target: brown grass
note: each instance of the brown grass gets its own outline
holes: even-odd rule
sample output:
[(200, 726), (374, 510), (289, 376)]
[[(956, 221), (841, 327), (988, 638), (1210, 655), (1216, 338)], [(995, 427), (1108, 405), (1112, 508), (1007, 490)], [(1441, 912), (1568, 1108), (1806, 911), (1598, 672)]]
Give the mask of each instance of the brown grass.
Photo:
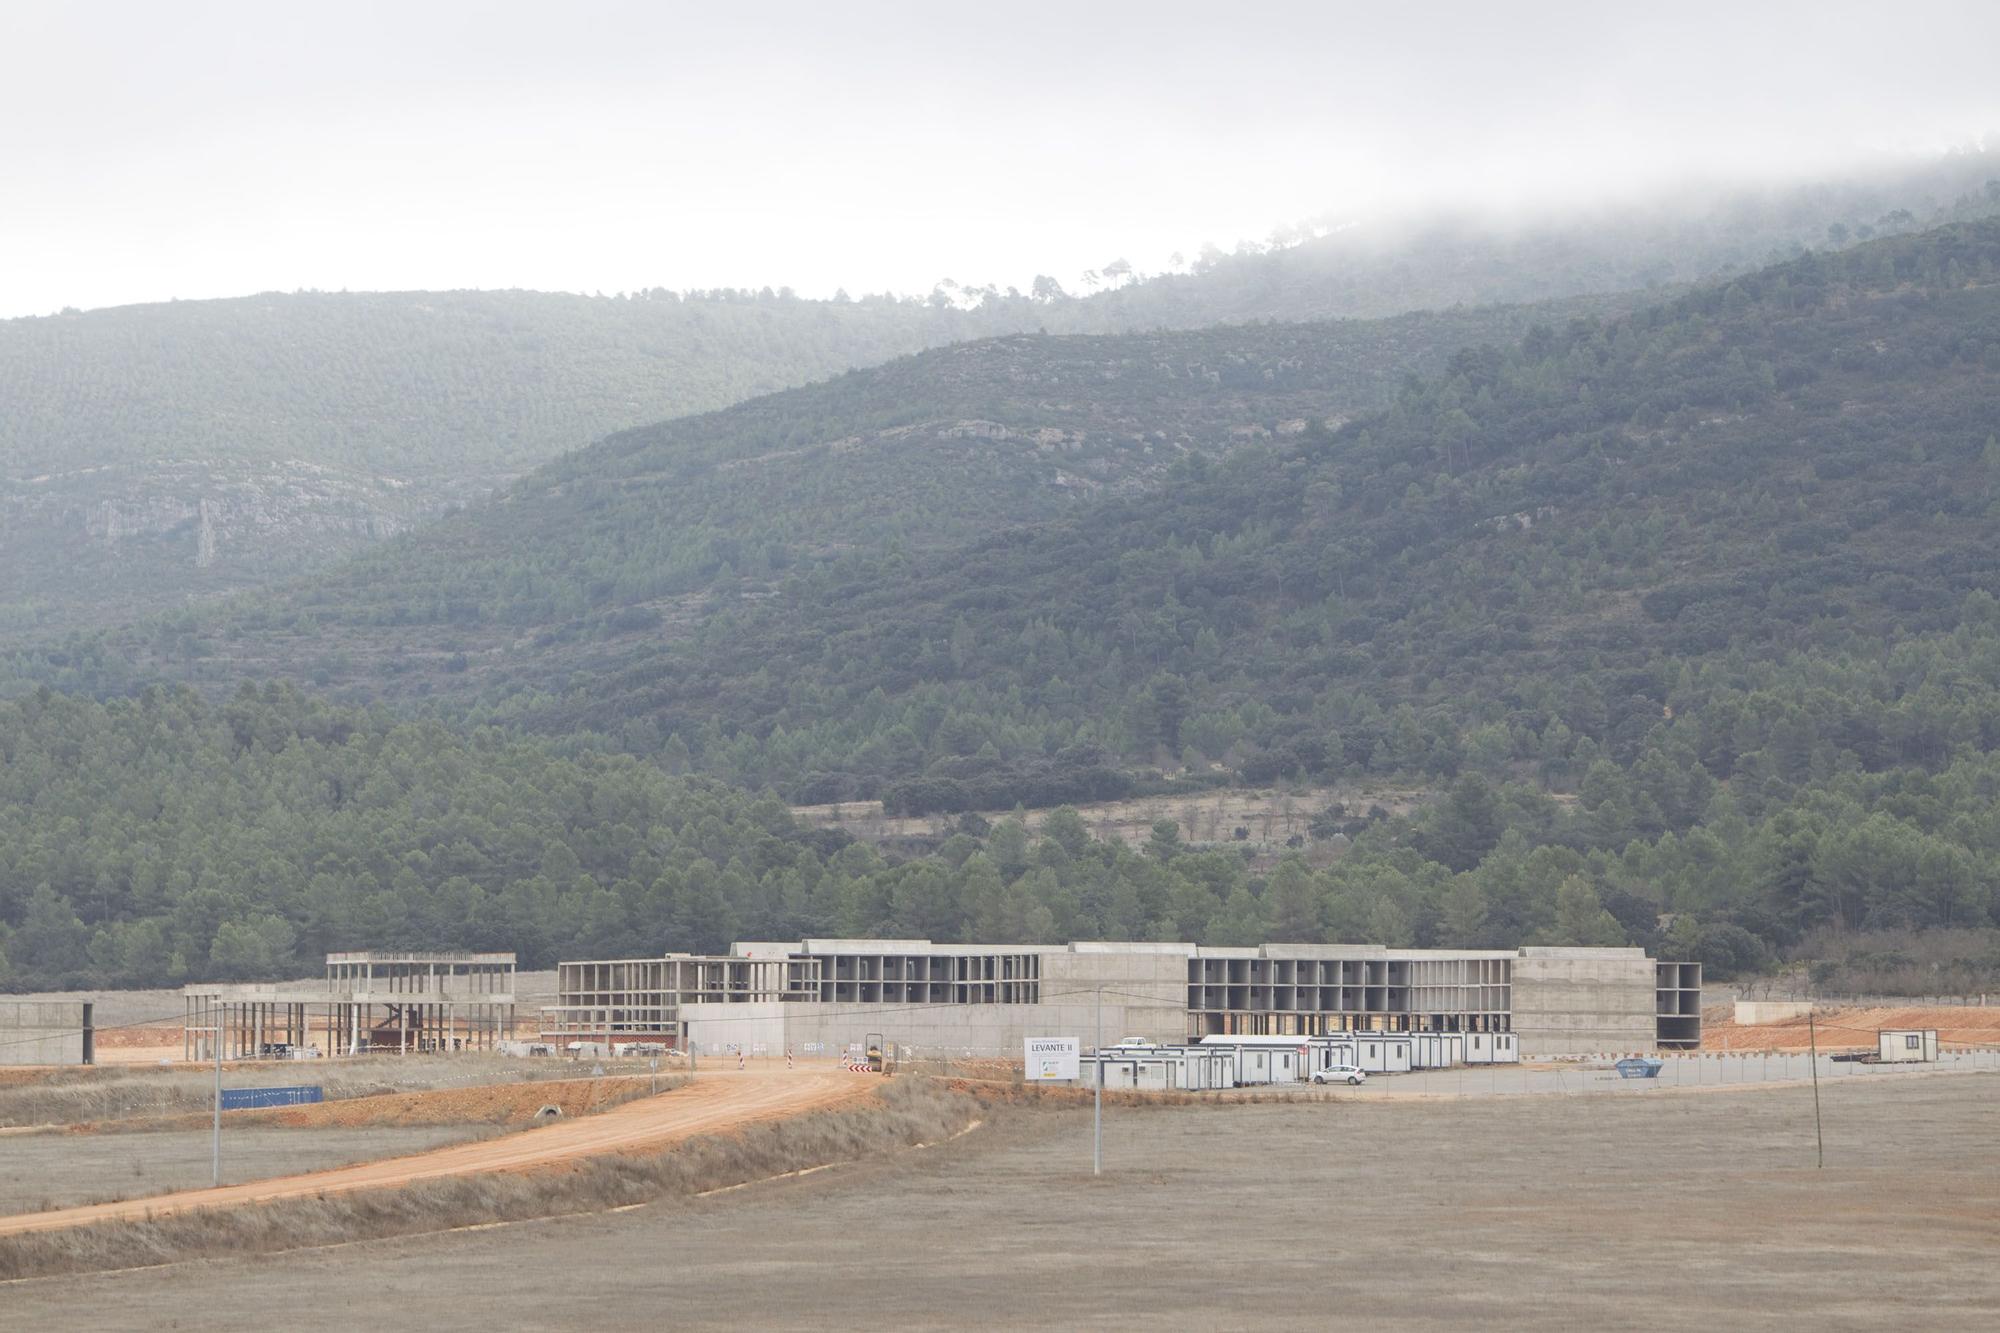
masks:
[[(89, 1125), (100, 1131), (116, 1127), (112, 1122), (136, 1117), (149, 1119), (135, 1128), (156, 1129), (164, 1127), (151, 1118), (211, 1110), (214, 1074), (208, 1069), (109, 1066), (46, 1071), (37, 1079), (0, 1082), (0, 1126)], [(225, 1066), (224, 1086), (320, 1085), (329, 1101), (448, 1089), (573, 1080), (589, 1072), (589, 1065), (557, 1060), (535, 1062), (478, 1055), (426, 1057), (379, 1056), (362, 1059), (277, 1065)], [(609, 1073), (645, 1073), (643, 1061), (600, 1062)]]
[(535, 1171), (446, 1178), (393, 1189), (354, 1192), (240, 1208), (207, 1210), (0, 1239), (0, 1280), (148, 1266), (211, 1257), (257, 1254), (446, 1230), (462, 1226), (594, 1212), (614, 1207), (687, 1199), (710, 1190), (946, 1138), (972, 1121), (977, 1101), (932, 1079), (896, 1079), (862, 1107), (813, 1113), (748, 1127), (737, 1133), (696, 1138), (659, 1153), (610, 1155)]
[[(561, 1081), (540, 1081), (335, 1097), (317, 1104), (232, 1111), (225, 1118), (226, 1127), (255, 1126), (290, 1129), (454, 1126), (521, 1127), (537, 1123), (539, 1110), (552, 1105), (564, 1118), (595, 1114), (633, 1100), (682, 1086), (688, 1081), (685, 1076), (622, 1075)], [(203, 1128), (211, 1123), (212, 1105), (198, 1112), (161, 1117), (120, 1119), (65, 1126), (45, 1132), (94, 1133), (157, 1132)]]

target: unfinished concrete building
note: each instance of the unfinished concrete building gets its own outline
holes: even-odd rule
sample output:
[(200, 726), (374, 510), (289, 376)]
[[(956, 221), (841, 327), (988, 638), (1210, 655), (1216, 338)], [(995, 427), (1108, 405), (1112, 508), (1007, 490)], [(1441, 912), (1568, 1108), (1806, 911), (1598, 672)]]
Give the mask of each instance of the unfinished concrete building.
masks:
[(184, 1059), (211, 1059), (219, 1038), (224, 1059), (396, 1052), (442, 1052), (491, 1048), (511, 1035), (514, 1019), (516, 956), (512, 953), (426, 952), (374, 952), (329, 953), (324, 982), (231, 984), (203, 983), (184, 986)]
[(1513, 1034), (1523, 1057), (1699, 1044), (1699, 966), (1657, 963), (1638, 949), (1400, 950), (1378, 946), (1269, 944), (1251, 948), (1211, 948), (1187, 944), (1081, 942), (1055, 946), (938, 945), (924, 940), (816, 939), (738, 943), (730, 955), (563, 963), (558, 970), (558, 1003), (542, 1011), (543, 1038), (562, 1043), (661, 1042), (774, 1053), (835, 1051), (875, 1036), (923, 1051), (981, 1056), (1018, 1055), (1025, 1037), (1137, 1038), (1170, 1045), (1214, 1035), (1309, 1036), (1345, 1033)]
[(77, 1065), (96, 1063), (93, 1003), (76, 1001), (6, 1001), (0, 1001), (0, 1065)]

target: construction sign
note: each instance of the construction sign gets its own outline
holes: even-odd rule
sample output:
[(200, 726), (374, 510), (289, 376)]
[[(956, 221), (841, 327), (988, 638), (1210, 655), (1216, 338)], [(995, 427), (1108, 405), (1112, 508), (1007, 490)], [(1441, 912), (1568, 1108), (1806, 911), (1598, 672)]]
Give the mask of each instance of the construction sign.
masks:
[(1033, 1038), (1025, 1038), (1025, 1080), (1030, 1081), (1076, 1081), (1080, 1076), (1080, 1038)]

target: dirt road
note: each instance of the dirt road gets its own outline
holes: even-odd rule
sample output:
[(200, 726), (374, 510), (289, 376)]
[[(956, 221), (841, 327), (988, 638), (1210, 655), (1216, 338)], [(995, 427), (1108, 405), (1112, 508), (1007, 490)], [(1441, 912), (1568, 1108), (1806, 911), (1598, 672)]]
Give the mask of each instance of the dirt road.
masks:
[(120, 1202), (0, 1217), (0, 1235), (299, 1197), (389, 1187), (446, 1176), (537, 1167), (600, 1154), (660, 1147), (684, 1139), (828, 1106), (865, 1095), (877, 1085), (866, 1077), (835, 1068), (703, 1072), (691, 1086), (632, 1102), (594, 1116), (570, 1120), (498, 1138), (352, 1166), (212, 1189), (189, 1190)]

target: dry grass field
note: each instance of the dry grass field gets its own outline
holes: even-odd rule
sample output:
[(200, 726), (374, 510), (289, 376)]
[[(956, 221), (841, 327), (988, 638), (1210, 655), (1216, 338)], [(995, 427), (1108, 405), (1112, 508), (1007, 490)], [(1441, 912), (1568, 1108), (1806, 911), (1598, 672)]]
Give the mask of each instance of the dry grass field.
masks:
[[(207, 1128), (111, 1136), (75, 1134), (0, 1135), (0, 1215), (147, 1196), (208, 1185), (212, 1179), (211, 1136)], [(236, 1183), (422, 1151), (498, 1132), (491, 1127), (469, 1124), (453, 1126), (338, 1128), (306, 1133), (269, 1125), (232, 1124), (224, 1130), (224, 1183)]]
[(2000, 1321), (2000, 1153), (1993, 1074), (1851, 1082), (1825, 1088), (1827, 1169), (1815, 1170), (1811, 1095), (1803, 1087), (1650, 1098), (1564, 1097), (1118, 1108), (1106, 1119), (1106, 1175), (1089, 1176), (1090, 1115), (1079, 1107), (999, 1107), (982, 1129), (950, 1143), (721, 1194), (589, 1216), (134, 1271), (22, 1282), (0, 1289), (0, 1303), (22, 1327), (123, 1328), (199, 1321), (204, 1328), (334, 1327), (377, 1322), (613, 1329), (781, 1326), (1303, 1327), (1393, 1323), (1402, 1328), (1990, 1328)]

